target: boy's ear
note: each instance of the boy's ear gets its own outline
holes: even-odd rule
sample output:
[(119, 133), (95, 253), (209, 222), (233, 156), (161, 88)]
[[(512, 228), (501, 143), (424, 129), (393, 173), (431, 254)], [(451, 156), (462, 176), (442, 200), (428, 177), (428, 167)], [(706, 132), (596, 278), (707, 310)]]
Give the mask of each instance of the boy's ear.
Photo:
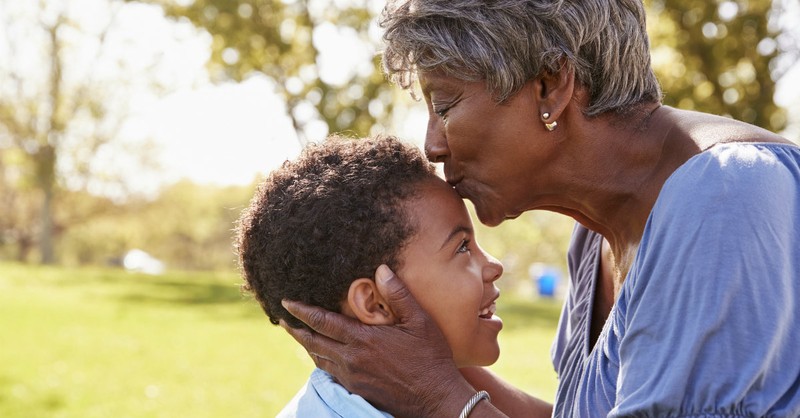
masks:
[(363, 323), (373, 325), (388, 325), (396, 323), (396, 317), (384, 299), (379, 293), (375, 282), (369, 278), (360, 278), (351, 283), (349, 288), (346, 302), (342, 312), (350, 313)]

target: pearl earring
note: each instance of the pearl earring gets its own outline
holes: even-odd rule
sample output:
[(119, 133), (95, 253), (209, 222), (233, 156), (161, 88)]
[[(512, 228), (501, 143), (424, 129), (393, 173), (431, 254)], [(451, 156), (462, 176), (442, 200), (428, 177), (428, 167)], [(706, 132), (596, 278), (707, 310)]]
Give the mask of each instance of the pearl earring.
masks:
[(550, 113), (546, 112), (544, 112), (541, 116), (543, 122), (547, 130), (552, 132), (556, 129), (557, 125), (557, 121), (554, 121), (550, 123), (547, 123), (546, 120), (550, 117)]

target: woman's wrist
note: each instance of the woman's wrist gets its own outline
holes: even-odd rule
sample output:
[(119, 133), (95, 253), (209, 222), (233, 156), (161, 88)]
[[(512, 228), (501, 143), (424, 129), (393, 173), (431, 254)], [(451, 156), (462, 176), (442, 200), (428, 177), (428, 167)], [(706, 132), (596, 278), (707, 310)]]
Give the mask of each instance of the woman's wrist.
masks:
[(475, 393), (468, 401), (463, 408), (460, 414), (459, 413), (459, 418), (468, 418), (472, 411), (478, 403), (485, 400), (489, 403), (491, 399), (489, 394), (484, 389)]
[[(455, 418), (459, 417), (465, 407), (477, 392), (458, 372), (457, 375), (450, 379), (446, 380), (447, 384), (437, 385), (437, 390), (430, 391), (428, 396), (429, 406), (425, 412), (424, 416), (429, 417), (451, 417)], [(506, 417), (497, 409), (492, 407), (490, 402), (482, 400), (474, 405), (469, 416), (474, 417)]]
[(440, 376), (432, 379), (430, 378), (425, 379), (427, 384), (421, 385), (418, 387), (423, 390), (420, 404), (424, 409), (422, 416), (434, 418), (443, 417), (457, 417), (464, 405), (476, 391), (463, 377), (459, 372), (454, 375)]

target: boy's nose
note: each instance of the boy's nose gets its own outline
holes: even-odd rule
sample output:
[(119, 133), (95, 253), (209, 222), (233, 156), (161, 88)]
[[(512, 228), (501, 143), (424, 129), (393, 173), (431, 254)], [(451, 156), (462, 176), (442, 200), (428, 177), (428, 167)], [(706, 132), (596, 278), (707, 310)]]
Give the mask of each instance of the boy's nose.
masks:
[(487, 260), (487, 264), (483, 267), (483, 277), (484, 281), (489, 282), (493, 282), (497, 280), (502, 276), (503, 270), (503, 265), (495, 258), (489, 255), (486, 255)]

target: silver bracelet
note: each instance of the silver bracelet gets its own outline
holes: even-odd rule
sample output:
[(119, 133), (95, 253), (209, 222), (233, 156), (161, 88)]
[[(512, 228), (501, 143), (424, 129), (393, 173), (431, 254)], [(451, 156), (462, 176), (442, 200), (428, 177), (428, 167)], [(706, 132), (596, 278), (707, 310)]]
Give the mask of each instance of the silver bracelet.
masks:
[(478, 402), (484, 399), (491, 401), (490, 395), (486, 391), (482, 390), (472, 396), (466, 404), (460, 413), (459, 418), (467, 418)]

